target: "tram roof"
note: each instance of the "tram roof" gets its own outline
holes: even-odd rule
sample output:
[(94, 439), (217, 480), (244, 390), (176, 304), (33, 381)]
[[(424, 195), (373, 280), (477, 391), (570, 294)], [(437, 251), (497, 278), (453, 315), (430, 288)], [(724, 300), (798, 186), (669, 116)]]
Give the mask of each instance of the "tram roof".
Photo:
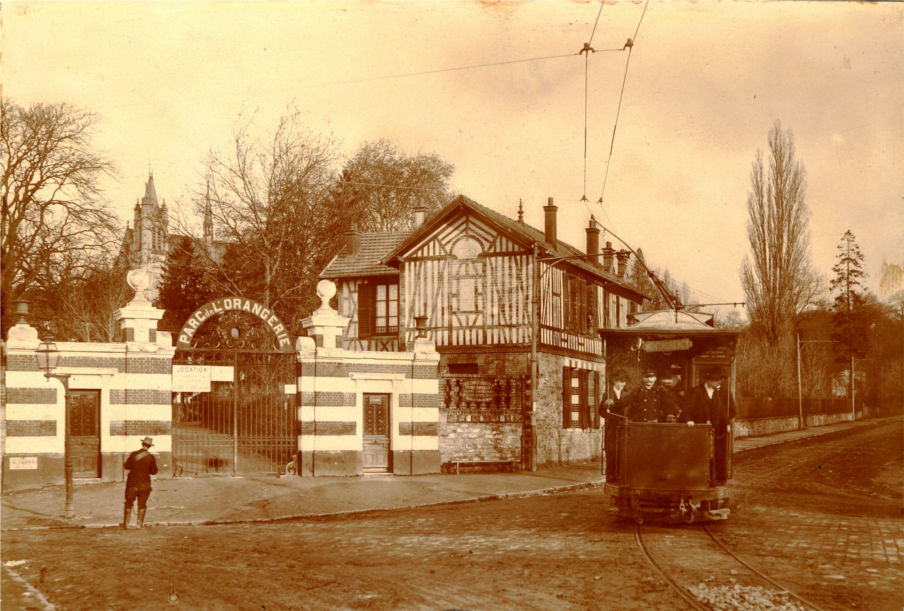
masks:
[(713, 314), (701, 312), (692, 312), (684, 310), (659, 310), (647, 312), (639, 312), (627, 315), (635, 321), (626, 328), (608, 329), (600, 329), (600, 334), (604, 336), (650, 336), (654, 335), (671, 336), (692, 336), (729, 337), (738, 335), (739, 331), (728, 329), (718, 329), (714, 327)]

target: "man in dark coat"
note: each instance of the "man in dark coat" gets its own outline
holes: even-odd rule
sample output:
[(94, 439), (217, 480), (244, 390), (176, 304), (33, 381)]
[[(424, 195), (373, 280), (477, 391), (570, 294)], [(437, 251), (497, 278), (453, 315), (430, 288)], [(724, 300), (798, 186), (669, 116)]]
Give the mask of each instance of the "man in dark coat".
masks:
[(602, 402), (599, 408), (600, 415), (604, 420), (604, 433), (605, 473), (607, 481), (616, 481), (617, 462), (616, 458), (617, 452), (616, 444), (617, 440), (616, 432), (620, 417), (624, 415), (624, 406), (627, 396), (625, 388), (627, 384), (627, 377), (624, 372), (616, 371), (611, 378), (613, 382), (611, 392)]
[(712, 369), (704, 372), (704, 383), (693, 389), (689, 398), (687, 408), (687, 420), (696, 424), (709, 424), (713, 427), (714, 439), (714, 463), (713, 476), (716, 484), (721, 485), (726, 481), (728, 469), (727, 451), (731, 433), (730, 428), (733, 415), (729, 406), (728, 393), (721, 392), (722, 376), (718, 370)]
[(655, 368), (648, 366), (642, 370), (641, 386), (629, 395), (624, 402), (624, 415), (630, 422), (666, 422), (669, 404), (665, 399), (661, 388), (656, 383), (658, 376)]
[(124, 513), (122, 528), (127, 529), (129, 525), (132, 507), (137, 498), (138, 504), (137, 522), (139, 529), (143, 527), (146, 511), (147, 501), (151, 492), (151, 475), (155, 475), (158, 471), (155, 458), (148, 450), (154, 445), (151, 437), (145, 437), (141, 442), (142, 448), (131, 453), (123, 464), (128, 473), (126, 483)]
[(666, 414), (666, 422), (686, 422), (685, 405), (685, 400), (681, 377), (682, 368), (677, 365), (672, 365), (665, 372), (660, 382), (662, 386), (666, 406), (664, 410)]

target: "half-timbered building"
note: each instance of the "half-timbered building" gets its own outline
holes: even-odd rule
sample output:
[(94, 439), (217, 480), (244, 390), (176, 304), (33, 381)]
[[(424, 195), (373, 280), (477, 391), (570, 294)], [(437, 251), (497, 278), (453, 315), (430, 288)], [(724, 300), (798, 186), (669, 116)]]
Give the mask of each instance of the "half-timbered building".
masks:
[(320, 275), (337, 283), (338, 313), (351, 319), (341, 342), (349, 350), (405, 350), (420, 333), (432, 338), (441, 357), (440, 455), (444, 468), (457, 469), (475, 463), (508, 463), (521, 468), (600, 457), (601, 424), (596, 407), (606, 382), (603, 344), (597, 329), (626, 326), (628, 314), (640, 310), (645, 297), (624, 282), (629, 252), (613, 250), (609, 242), (600, 250), (600, 229), (590, 220), (585, 251), (557, 239), (557, 209), (551, 198), (546, 207), (543, 231), (526, 224), (520, 211), (518, 220), (510, 219), (461, 195), (428, 219), (417, 218), (412, 233), (347, 233), (345, 246)]

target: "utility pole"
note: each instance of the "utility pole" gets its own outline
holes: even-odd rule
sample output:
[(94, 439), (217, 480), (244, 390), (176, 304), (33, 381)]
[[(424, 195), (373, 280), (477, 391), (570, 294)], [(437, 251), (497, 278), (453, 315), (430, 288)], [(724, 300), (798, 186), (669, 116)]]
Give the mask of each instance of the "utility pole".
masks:
[(856, 418), (855, 397), (855, 389), (854, 378), (855, 380), (854, 362), (853, 349), (850, 352), (850, 378), (849, 383), (851, 402), (852, 416), (851, 421), (854, 422)]
[(801, 367), (801, 353), (800, 334), (798, 330), (796, 334), (797, 366), (798, 389), (799, 409), (799, 429), (802, 430), (805, 428), (805, 422), (803, 414), (802, 401), (802, 390)]

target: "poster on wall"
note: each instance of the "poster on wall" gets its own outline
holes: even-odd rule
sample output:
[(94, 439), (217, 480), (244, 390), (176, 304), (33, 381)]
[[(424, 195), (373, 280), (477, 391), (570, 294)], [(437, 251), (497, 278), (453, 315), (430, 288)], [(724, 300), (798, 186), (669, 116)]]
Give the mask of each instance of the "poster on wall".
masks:
[(172, 392), (209, 392), (211, 388), (211, 366), (186, 365), (174, 365), (172, 373)]

